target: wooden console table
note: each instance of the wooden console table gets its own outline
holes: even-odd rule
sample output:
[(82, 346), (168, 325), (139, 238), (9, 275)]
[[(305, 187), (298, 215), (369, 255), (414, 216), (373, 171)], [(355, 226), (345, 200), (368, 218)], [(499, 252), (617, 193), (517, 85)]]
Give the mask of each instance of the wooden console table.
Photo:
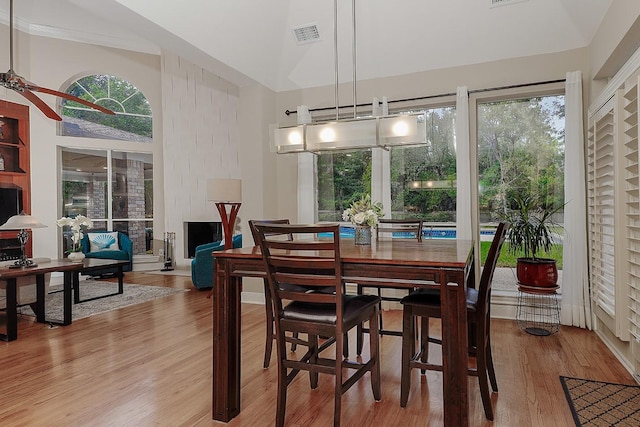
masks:
[[(84, 264), (71, 262), (67, 260), (52, 260), (48, 262), (43, 262), (34, 267), (8, 268), (9, 267), (0, 268), (0, 280), (4, 280), (7, 282), (6, 289), (6, 309), (7, 325), (5, 334), (0, 334), (0, 340), (5, 341), (12, 341), (17, 339), (17, 277), (35, 276), (36, 280), (36, 321), (40, 323), (48, 323), (60, 325), (66, 325), (71, 324), (72, 320), (71, 302), (72, 276), (74, 271), (79, 271)], [(63, 320), (47, 318), (45, 311), (45, 291), (44, 280), (45, 274), (53, 272), (64, 272), (63, 293)]]

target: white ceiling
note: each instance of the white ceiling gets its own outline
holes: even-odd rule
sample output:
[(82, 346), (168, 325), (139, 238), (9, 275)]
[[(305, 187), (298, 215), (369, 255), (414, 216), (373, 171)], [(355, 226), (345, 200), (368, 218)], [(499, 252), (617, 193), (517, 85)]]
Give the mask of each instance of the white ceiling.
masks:
[[(35, 34), (124, 48), (157, 54), (162, 49), (171, 50), (240, 86), (254, 80), (276, 91), (335, 84), (334, 39), (334, 8), (331, 0), (14, 0), (14, 23), (19, 29)], [(356, 0), (356, 79), (362, 80), (545, 53), (557, 52), (588, 46), (613, 0), (516, 0), (507, 5), (491, 7), (492, 0)], [(338, 0), (338, 26), (339, 82), (353, 81), (353, 69), (351, 0)], [(291, 29), (308, 24), (317, 24), (321, 41), (298, 45)], [(8, 23), (9, 0), (0, 0), (0, 22)], [(0, 71), (8, 67), (8, 58), (0, 58)], [(9, 43), (6, 29), (0, 39)]]

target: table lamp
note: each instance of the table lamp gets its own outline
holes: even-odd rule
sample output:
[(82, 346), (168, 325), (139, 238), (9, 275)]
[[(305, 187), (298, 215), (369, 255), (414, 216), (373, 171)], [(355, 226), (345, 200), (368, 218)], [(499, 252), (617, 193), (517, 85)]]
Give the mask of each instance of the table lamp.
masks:
[(21, 256), (10, 268), (34, 267), (38, 265), (32, 260), (28, 259), (25, 253), (25, 245), (29, 238), (29, 234), (27, 229), (40, 228), (48, 227), (33, 217), (24, 213), (24, 211), (19, 214), (10, 217), (7, 222), (0, 226), (0, 230), (19, 230), (17, 236), (21, 246)]
[[(225, 249), (232, 249), (232, 244), (233, 230), (235, 225), (236, 217), (241, 204), (242, 194), (242, 183), (240, 179), (211, 179), (207, 181), (207, 200), (214, 201), (221, 217), (225, 243)], [(230, 205), (230, 212), (227, 212), (227, 205)]]

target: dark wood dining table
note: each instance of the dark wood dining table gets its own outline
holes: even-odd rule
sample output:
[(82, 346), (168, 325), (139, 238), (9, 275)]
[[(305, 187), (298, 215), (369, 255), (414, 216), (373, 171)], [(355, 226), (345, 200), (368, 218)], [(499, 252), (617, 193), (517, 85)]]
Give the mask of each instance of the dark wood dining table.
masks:
[[(442, 316), (444, 421), (446, 426), (468, 426), (469, 418), (467, 366), (468, 361), (467, 342), (466, 288), (475, 286), (473, 241), (452, 239), (425, 239), (420, 242), (413, 239), (393, 239), (372, 241), (372, 245), (355, 245), (353, 239), (344, 239), (341, 243), (341, 254), (345, 283), (374, 284), (391, 288), (439, 288), (441, 292)], [(259, 247), (246, 247), (212, 253), (215, 258), (215, 283), (213, 295), (213, 369), (212, 419), (227, 422), (240, 413), (241, 365), (240, 357), (241, 311), (241, 290), (243, 277), (265, 277), (265, 271)]]

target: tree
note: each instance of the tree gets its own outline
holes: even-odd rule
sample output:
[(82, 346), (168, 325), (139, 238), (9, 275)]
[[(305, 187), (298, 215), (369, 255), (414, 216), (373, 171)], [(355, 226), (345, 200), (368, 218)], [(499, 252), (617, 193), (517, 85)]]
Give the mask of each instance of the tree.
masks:
[(318, 186), (318, 207), (320, 220), (335, 221), (341, 220), (342, 211), (366, 194), (371, 194), (371, 150), (358, 150), (350, 152), (323, 153), (318, 156), (317, 166)]
[(551, 105), (558, 109), (557, 97), (550, 98), (534, 98), (512, 101), (505, 101), (483, 104), (478, 107), (478, 160), (480, 175), (480, 210), (488, 213), (497, 211), (506, 212), (510, 207), (508, 201), (520, 197), (528, 197), (533, 194), (543, 195), (542, 199), (547, 207), (564, 205), (563, 182), (563, 157), (564, 151), (563, 136), (563, 126), (554, 126), (553, 121), (558, 114), (552, 114)]
[(92, 75), (80, 79), (70, 85), (66, 92), (70, 94), (97, 104), (116, 112), (116, 115), (108, 115), (86, 107), (76, 102), (64, 99), (62, 103), (62, 112), (64, 116), (74, 117), (87, 121), (122, 130), (150, 138), (152, 137), (152, 114), (150, 106), (146, 98), (138, 89), (129, 82), (114, 76), (104, 75)]
[[(439, 108), (426, 111), (427, 123), (427, 145), (411, 147), (396, 147), (391, 150), (391, 176), (392, 214), (397, 217), (419, 217), (428, 221), (455, 221), (456, 197), (455, 181), (456, 177), (456, 161), (453, 140), (455, 108)], [(425, 188), (422, 184), (430, 181), (441, 183), (446, 182), (450, 184), (446, 187), (435, 186)]]

